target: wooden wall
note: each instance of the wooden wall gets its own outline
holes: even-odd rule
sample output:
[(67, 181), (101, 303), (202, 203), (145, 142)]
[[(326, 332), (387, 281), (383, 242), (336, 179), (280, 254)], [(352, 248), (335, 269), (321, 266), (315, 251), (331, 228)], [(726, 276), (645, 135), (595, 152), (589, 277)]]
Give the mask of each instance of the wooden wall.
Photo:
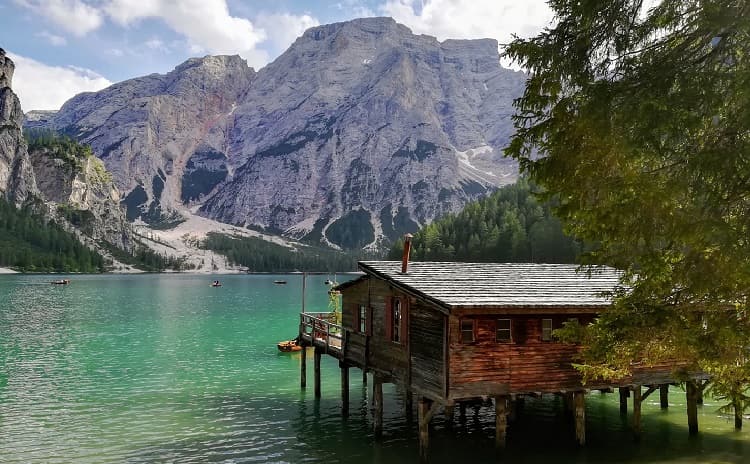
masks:
[(426, 396), (441, 398), (445, 395), (444, 348), (444, 331), (446, 316), (432, 307), (421, 302), (415, 300), (410, 306), (409, 332), (410, 336), (409, 344), (411, 360), (410, 367), (412, 386)]
[[(464, 344), (461, 340), (460, 315), (452, 315), (449, 321), (449, 396), (454, 399), (513, 393), (556, 392), (581, 388), (580, 377), (571, 364), (579, 349), (578, 345), (572, 345), (551, 341), (542, 341), (542, 318), (553, 318), (553, 329), (559, 328), (571, 317), (577, 317), (581, 324), (589, 323), (594, 316), (590, 314), (576, 314), (554, 315), (544, 314), (504, 315), (498, 310), (498, 314), (464, 314), (462, 318), (475, 321), (475, 340)], [(500, 318), (511, 320), (512, 342), (497, 342), (495, 333), (496, 321)]]

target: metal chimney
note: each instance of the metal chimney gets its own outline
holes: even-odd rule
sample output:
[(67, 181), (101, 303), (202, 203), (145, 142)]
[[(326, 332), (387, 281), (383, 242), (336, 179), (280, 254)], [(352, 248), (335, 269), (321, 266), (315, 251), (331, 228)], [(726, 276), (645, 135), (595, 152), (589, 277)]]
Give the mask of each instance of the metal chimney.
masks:
[(407, 273), (411, 245), (411, 242), (413, 235), (408, 233), (404, 235), (404, 246), (403, 251), (402, 266), (401, 273)]

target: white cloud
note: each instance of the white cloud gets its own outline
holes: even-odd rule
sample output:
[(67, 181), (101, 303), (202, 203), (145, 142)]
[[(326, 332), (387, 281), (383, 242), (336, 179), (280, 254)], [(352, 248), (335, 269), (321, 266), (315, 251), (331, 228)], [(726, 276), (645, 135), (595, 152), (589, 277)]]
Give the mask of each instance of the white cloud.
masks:
[(266, 38), (265, 31), (257, 28), (248, 19), (231, 16), (225, 0), (184, 0), (177, 2), (169, 0), (155, 0), (147, 2), (142, 0), (111, 0), (104, 7), (108, 15), (118, 24), (127, 25), (145, 18), (157, 18), (163, 20), (171, 29), (187, 38), (191, 50), (195, 52), (202, 51), (218, 54), (239, 54), (256, 66), (265, 64), (265, 62), (256, 62), (263, 57), (257, 53), (256, 46)]
[(275, 52), (282, 52), (288, 48), (306, 29), (320, 25), (317, 19), (307, 14), (301, 15), (294, 15), (287, 13), (274, 14), (260, 14), (256, 19), (256, 23), (266, 31), (268, 41)]
[(16, 67), (13, 80), (13, 90), (18, 94), (22, 107), (26, 111), (35, 109), (52, 110), (59, 109), (62, 104), (76, 94), (87, 91), (98, 91), (112, 84), (109, 80), (91, 70), (85, 68), (50, 66), (28, 58), (8, 52), (8, 54), (15, 63)]
[(63, 37), (50, 33), (47, 31), (43, 31), (36, 34), (36, 35), (45, 39), (53, 46), (63, 46), (67, 44), (67, 40)]
[(534, 35), (551, 22), (553, 14), (544, 0), (388, 0), (378, 9), (383, 13), (408, 26), (415, 32), (434, 36), (441, 40), (450, 38), (459, 39), (495, 38), (502, 44), (509, 42), (513, 33), (522, 37), (528, 37)]
[(15, 0), (16, 3), (35, 12), (37, 14), (53, 22), (75, 36), (81, 37), (101, 26), (103, 20), (103, 16), (100, 10), (80, 0)]

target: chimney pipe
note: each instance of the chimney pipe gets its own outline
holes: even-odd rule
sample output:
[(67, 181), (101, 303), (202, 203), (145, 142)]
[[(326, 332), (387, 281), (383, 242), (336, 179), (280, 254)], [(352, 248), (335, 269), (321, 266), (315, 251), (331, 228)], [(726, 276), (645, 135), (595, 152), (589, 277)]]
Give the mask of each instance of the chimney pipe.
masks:
[(411, 244), (411, 240), (414, 235), (407, 233), (404, 237), (404, 246), (403, 251), (402, 266), (401, 273), (403, 274), (407, 273)]

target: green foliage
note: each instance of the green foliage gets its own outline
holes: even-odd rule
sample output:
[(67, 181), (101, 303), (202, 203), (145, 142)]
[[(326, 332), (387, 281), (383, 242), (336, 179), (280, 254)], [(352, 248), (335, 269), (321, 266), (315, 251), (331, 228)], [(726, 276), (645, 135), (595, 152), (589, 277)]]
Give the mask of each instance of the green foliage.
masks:
[[(585, 262), (609, 264), (625, 270), (623, 284), (630, 290), (616, 294), (615, 306), (590, 327), (582, 369), (592, 376), (617, 376), (627, 374), (631, 362), (676, 358), (684, 360), (687, 368), (708, 370), (715, 376), (713, 381), (734, 396), (747, 388), (750, 378), (745, 354), (750, 346), (748, 323), (744, 316), (750, 292), (750, 102), (750, 2), (723, 0), (709, 2), (665, 0), (646, 12), (640, 0), (587, 1), (556, 0), (549, 3), (557, 18), (555, 26), (528, 40), (516, 39), (506, 53), (531, 73), (524, 94), (516, 103), (516, 134), (507, 151), (558, 204), (556, 213), (574, 235), (597, 246), (584, 256)], [(725, 386), (740, 383), (739, 391)]]
[[(516, 184), (503, 187), (486, 198), (469, 204), (458, 215), (449, 215), (426, 226), (416, 233), (413, 240), (412, 259), (419, 261), (513, 262), (574, 263), (581, 248), (580, 244), (563, 232), (560, 222), (550, 212), (550, 204), (541, 204), (536, 200), (530, 184), (522, 179)], [(389, 253), (389, 259), (400, 259), (404, 242), (398, 240)]]
[(75, 140), (65, 135), (60, 135), (51, 130), (45, 129), (30, 129), (24, 131), (24, 135), (27, 141), (29, 147), (29, 151), (40, 150), (44, 150), (48, 157), (63, 160), (68, 167), (75, 172), (80, 172), (83, 167), (83, 162), (94, 155), (90, 146), (81, 144)]
[(287, 247), (275, 244), (259, 238), (231, 236), (218, 233), (209, 233), (200, 248), (212, 250), (226, 256), (230, 262), (247, 267), (250, 271), (257, 272), (319, 271), (332, 272), (338, 272), (353, 271), (357, 269), (358, 256), (327, 249), (311, 247), (297, 247), (292, 249)]
[(52, 222), (46, 221), (30, 209), (17, 209), (0, 197), (0, 266), (7, 267), (23, 272), (103, 272), (105, 264), (102, 256), (84, 246), (71, 234)]
[(142, 243), (136, 243), (132, 251), (128, 252), (113, 246), (107, 243), (103, 244), (114, 258), (125, 264), (131, 265), (141, 270), (148, 272), (161, 272), (166, 270), (179, 271), (185, 271), (194, 269), (194, 265), (189, 265), (184, 258), (169, 256), (155, 252)]

